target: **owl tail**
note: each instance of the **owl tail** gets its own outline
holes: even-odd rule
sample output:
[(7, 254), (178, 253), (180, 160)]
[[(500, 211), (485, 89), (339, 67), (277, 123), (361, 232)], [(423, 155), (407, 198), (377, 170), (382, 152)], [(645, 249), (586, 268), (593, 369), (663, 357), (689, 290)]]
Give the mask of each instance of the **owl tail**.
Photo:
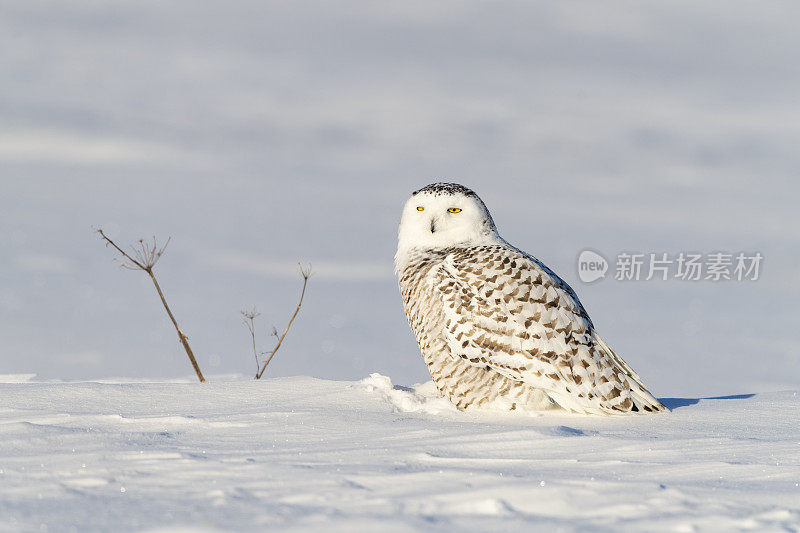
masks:
[(643, 413), (669, 411), (659, 400), (655, 398), (643, 384), (641, 379), (625, 361), (615, 353), (601, 337), (595, 333), (594, 339), (597, 346), (601, 348), (623, 372), (628, 376), (628, 381), (630, 385), (630, 397), (633, 403), (631, 411)]

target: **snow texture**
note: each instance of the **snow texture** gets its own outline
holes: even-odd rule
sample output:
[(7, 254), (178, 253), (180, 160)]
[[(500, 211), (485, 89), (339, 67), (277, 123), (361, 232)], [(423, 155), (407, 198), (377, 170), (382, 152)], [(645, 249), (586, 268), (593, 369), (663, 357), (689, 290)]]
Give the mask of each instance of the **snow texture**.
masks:
[(85, 531), (89, 530), (236, 531), (278, 529), (288, 531), (413, 531), (499, 530), (508, 531), (598, 530), (655, 531), (796, 531), (800, 524), (800, 402), (796, 391), (712, 398), (661, 398), (673, 412), (648, 416), (597, 418), (552, 412), (542, 416), (492, 412), (460, 413), (436, 395), (430, 383), (408, 388), (394, 386), (388, 377), (375, 374), (359, 382), (341, 382), (302, 377), (257, 381), (216, 377), (211, 383), (171, 382), (37, 382), (29, 376), (4, 376), (0, 388), (0, 531)]

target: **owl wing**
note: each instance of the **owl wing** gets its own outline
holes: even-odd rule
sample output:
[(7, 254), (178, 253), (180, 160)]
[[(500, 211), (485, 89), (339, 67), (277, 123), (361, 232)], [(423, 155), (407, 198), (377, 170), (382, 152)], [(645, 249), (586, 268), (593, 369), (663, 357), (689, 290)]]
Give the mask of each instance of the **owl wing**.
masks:
[(553, 400), (564, 408), (575, 412), (623, 414), (634, 411), (655, 411), (665, 409), (645, 388), (636, 374), (595, 334), (592, 322), (572, 289), (541, 262), (509, 246), (496, 245), (454, 251), (448, 254), (433, 272), (434, 291), (441, 297), (444, 316), (442, 334), (451, 353), (475, 366), (482, 366), (546, 392)]

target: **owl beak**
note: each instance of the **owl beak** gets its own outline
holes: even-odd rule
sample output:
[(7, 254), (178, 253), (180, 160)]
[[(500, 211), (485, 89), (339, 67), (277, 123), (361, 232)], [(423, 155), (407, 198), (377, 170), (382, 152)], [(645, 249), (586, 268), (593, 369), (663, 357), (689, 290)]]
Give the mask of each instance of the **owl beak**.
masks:
[(430, 222), (430, 229), (431, 233), (434, 233), (436, 230), (436, 219), (434, 218), (432, 218)]

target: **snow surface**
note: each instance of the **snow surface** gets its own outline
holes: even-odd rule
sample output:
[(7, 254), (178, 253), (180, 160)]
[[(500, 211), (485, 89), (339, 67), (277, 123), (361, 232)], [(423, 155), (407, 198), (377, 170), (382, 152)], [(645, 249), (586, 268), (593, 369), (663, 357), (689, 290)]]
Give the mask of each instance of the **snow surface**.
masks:
[(188, 382), (37, 382), (29, 376), (3, 376), (0, 390), (0, 531), (175, 530), (430, 531), (479, 530), (527, 531), (580, 530), (710, 531), (721, 530), (797, 531), (800, 526), (800, 400), (794, 391), (714, 398), (662, 398), (673, 411), (663, 415), (603, 418), (558, 414), (539, 416), (490, 412), (460, 413), (436, 395), (430, 383), (410, 388), (393, 386), (389, 378), (375, 374), (357, 383), (298, 377), (256, 381), (220, 376), (205, 385)]

